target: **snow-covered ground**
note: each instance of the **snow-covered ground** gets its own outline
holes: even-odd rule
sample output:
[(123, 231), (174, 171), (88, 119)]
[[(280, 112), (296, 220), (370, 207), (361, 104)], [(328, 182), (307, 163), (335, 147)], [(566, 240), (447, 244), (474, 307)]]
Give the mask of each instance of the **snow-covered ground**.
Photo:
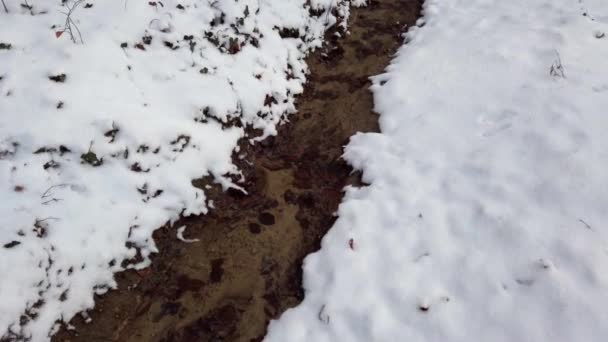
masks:
[(426, 0), (423, 19), (407, 33), (407, 44), (401, 49), (386, 73), (377, 77), (373, 89), (382, 132), (354, 135), (344, 155), (371, 186), (347, 190), (336, 224), (323, 241), (321, 250), (305, 259), (304, 272), (305, 301), (270, 324), (267, 341), (511, 341), (608, 341), (608, 3), (604, 0)]
[(294, 96), (301, 92), (307, 69), (303, 59), (307, 52), (321, 45), (325, 29), (348, 16), (350, 0), (232, 0), (92, 1), (4, 0), (0, 6), (0, 276), (0, 339), (29, 338), (34, 341), (46, 341), (57, 323), (93, 306), (93, 293), (103, 293), (115, 285), (112, 274), (129, 267), (145, 267), (155, 247), (151, 237), (152, 231), (182, 215), (205, 213), (209, 208), (204, 191), (193, 187), (190, 180), (208, 175), (225, 187), (236, 186), (232, 181), (240, 175), (231, 159), (239, 138), (245, 137), (244, 125), (258, 130), (258, 138), (277, 133), (274, 127), (294, 111)]

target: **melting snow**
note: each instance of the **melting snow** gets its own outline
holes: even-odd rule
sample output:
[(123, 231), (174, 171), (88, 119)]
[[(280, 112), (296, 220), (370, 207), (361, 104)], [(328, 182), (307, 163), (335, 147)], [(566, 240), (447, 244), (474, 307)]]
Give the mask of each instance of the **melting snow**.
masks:
[(0, 218), (0, 339), (28, 338), (34, 341), (46, 341), (58, 323), (94, 306), (93, 293), (103, 293), (114, 286), (113, 273), (127, 268), (147, 266), (149, 254), (156, 251), (151, 235), (153, 230), (184, 215), (204, 214), (212, 204), (207, 202), (204, 191), (191, 186), (192, 179), (208, 176), (225, 187), (235, 187), (240, 174), (230, 159), (247, 126), (260, 132), (252, 141), (277, 133), (275, 127), (294, 111), (294, 95), (301, 93), (308, 69), (303, 59), (308, 51), (321, 46), (324, 30), (340, 21), (331, 13), (336, 13), (345, 20), (348, 16), (349, 0), (239, 0), (87, 1), (5, 0), (8, 13), (0, 6)]
[[(345, 157), (359, 171), (370, 187), (347, 189), (336, 224), (323, 241), (321, 250), (307, 258), (304, 265), (305, 302), (271, 323), (266, 341), (598, 341), (608, 340), (608, 103), (608, 2), (601, 0), (458, 0), (450, 1), (426, 0), (423, 19), (405, 35), (407, 41), (385, 73), (375, 78), (373, 90), (382, 133), (355, 134), (346, 148)], [(354, 241), (355, 249), (349, 248), (349, 241)]]

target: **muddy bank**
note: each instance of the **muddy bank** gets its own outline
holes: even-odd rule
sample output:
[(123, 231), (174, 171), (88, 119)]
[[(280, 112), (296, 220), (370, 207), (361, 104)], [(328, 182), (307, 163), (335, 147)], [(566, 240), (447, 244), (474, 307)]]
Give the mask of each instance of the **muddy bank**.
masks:
[(291, 117), (291, 122), (280, 128), (279, 134), (255, 146), (243, 144), (237, 160), (246, 177), (247, 197), (233, 190), (223, 194), (216, 189), (210, 191), (216, 208), (210, 215), (183, 219), (178, 225), (186, 225), (185, 238), (200, 240), (191, 244), (176, 240), (175, 229), (161, 228), (153, 235), (160, 251), (153, 259), (152, 267), (138, 272), (128, 271), (117, 275), (119, 289), (96, 299), (96, 309), (89, 313), (93, 321), (87, 325), (81, 317), (71, 320), (75, 330), (63, 330), (52, 339), (59, 341), (260, 341), (263, 337), (269, 320), (279, 317), (285, 310), (298, 304), (304, 296), (301, 286), (301, 265), (303, 257), (318, 249), (322, 237), (335, 221), (334, 214), (341, 200), (343, 186), (358, 181), (340, 157), (349, 137), (358, 131), (377, 131), (377, 117), (373, 112), (368, 77), (382, 72), (401, 43), (400, 33), (418, 17), (421, 0), (373, 0), (367, 8), (353, 10), (349, 27), (350, 35), (330, 42), (327, 48), (314, 54), (308, 61), (312, 71), (306, 91), (298, 100), (299, 113)]

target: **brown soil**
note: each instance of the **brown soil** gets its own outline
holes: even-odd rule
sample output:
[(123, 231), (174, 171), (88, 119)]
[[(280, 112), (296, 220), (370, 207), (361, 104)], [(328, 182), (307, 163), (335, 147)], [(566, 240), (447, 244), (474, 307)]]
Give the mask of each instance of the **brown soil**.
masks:
[(359, 131), (378, 131), (377, 118), (372, 112), (372, 97), (369, 91), (369, 76), (381, 73), (402, 41), (400, 37), (406, 26), (414, 23), (420, 11), (421, 0), (373, 0), (367, 8), (353, 10), (349, 25), (350, 33), (345, 38), (333, 39), (324, 51), (319, 51), (307, 59), (312, 71), (306, 91), (298, 100), (299, 113), (290, 118), (291, 122), (281, 127), (278, 135), (254, 146), (243, 143), (240, 158), (235, 158), (246, 176), (247, 197), (235, 191), (211, 191), (216, 207), (209, 215), (182, 219), (176, 226), (187, 225), (186, 238), (201, 240), (194, 243), (185, 243), (176, 239), (175, 228), (161, 228), (153, 235), (160, 251), (153, 259), (152, 266), (142, 271), (129, 271), (117, 274), (118, 289), (96, 299), (96, 308), (89, 313), (93, 321), (87, 325), (79, 316), (70, 322), (77, 329), (69, 331), (63, 328), (52, 340), (59, 341), (261, 341), (269, 320), (278, 318), (285, 310), (298, 304), (303, 299), (301, 263), (304, 257), (319, 248), (320, 240), (335, 221), (334, 214), (341, 200), (343, 187), (358, 180), (340, 157), (350, 136)]

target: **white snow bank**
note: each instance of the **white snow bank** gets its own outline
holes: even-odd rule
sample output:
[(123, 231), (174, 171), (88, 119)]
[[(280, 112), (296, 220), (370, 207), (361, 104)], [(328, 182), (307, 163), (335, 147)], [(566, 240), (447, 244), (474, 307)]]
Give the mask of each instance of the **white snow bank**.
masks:
[(382, 133), (355, 134), (346, 149), (345, 157), (371, 185), (362, 189), (348, 188), (337, 222), (323, 241), (321, 250), (305, 259), (304, 272), (305, 301), (270, 324), (267, 341), (608, 341), (608, 71), (608, 2), (600, 0), (523, 0), (501, 1), (480, 0), (426, 1), (423, 20), (406, 35), (408, 40), (384, 75), (377, 76), (373, 87)]
[[(68, 320), (77, 313), (93, 307), (93, 293), (103, 293), (115, 285), (112, 274), (127, 267), (145, 267), (154, 248), (151, 231), (180, 216), (205, 213), (210, 206), (203, 192), (190, 184), (194, 178), (210, 175), (224, 186), (235, 186), (228, 176), (240, 174), (230, 160), (238, 139), (244, 136), (244, 129), (233, 120), (263, 131), (263, 136), (276, 133), (275, 126), (294, 110), (294, 95), (301, 92), (307, 69), (303, 59), (307, 51), (321, 45), (324, 31), (339, 20), (331, 12), (347, 17), (349, 4), (348, 0), (315, 0), (311, 6), (306, 0), (231, 0), (95, 1), (75, 2), (36, 0), (5, 0), (8, 13), (0, 6), (0, 250), (0, 338), (45, 341), (57, 321)], [(72, 37), (66, 29), (66, 13), (72, 7), (71, 20)], [(122, 261), (136, 257), (134, 265)]]

